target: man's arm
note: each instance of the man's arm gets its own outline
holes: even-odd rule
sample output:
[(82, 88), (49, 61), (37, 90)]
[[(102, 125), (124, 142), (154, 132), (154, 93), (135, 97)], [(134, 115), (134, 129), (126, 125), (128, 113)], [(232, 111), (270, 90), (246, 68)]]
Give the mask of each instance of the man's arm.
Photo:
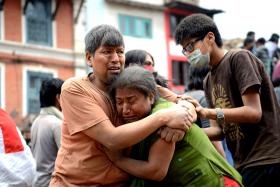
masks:
[[(262, 112), (260, 100), (260, 96), (258, 92), (254, 87), (249, 87), (242, 96), (242, 99), (244, 106), (235, 108), (222, 108), (225, 118), (225, 122), (230, 123), (256, 123), (260, 121), (262, 116)], [(216, 120), (217, 113), (215, 109), (203, 108), (197, 101), (191, 100), (191, 101), (196, 107), (197, 112), (199, 113), (200, 117), (205, 118)]]
[(152, 146), (149, 152), (149, 156), (147, 161), (140, 160), (136, 160), (131, 158), (125, 157), (120, 157), (115, 160), (110, 157), (110, 155), (108, 155), (114, 163), (116, 165), (123, 170), (132, 175), (140, 178), (152, 180), (159, 181), (163, 180), (166, 175), (175, 150), (175, 143), (168, 143), (161, 139), (158, 139)]
[(122, 149), (133, 145), (139, 142), (145, 138), (159, 128), (165, 125), (172, 128), (184, 130), (185, 131), (188, 127), (188, 117), (186, 109), (178, 106), (174, 106), (167, 109), (161, 110), (151, 115), (150, 115), (143, 119), (135, 122), (115, 127), (112, 124), (108, 119), (83, 131), (86, 135), (97, 141), (109, 149)]

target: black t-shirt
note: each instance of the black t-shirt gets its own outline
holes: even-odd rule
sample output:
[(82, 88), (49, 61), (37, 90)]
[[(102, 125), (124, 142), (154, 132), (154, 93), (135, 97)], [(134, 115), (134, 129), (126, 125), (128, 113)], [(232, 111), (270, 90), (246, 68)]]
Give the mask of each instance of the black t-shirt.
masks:
[(245, 167), (253, 166), (276, 163), (280, 163), (280, 111), (273, 88), (272, 84), (264, 69), (263, 63), (251, 53), (248, 51), (239, 49), (230, 51), (223, 57), (220, 63), (209, 72), (204, 81), (204, 87), (208, 104), (212, 108), (220, 107), (221, 108), (234, 108), (243, 106), (242, 96), (247, 89), (254, 86), (259, 91), (262, 110), (262, 117), (259, 123), (255, 124), (243, 123), (232, 123), (226, 124), (224, 130), (228, 146), (233, 155), (236, 166), (239, 170)]

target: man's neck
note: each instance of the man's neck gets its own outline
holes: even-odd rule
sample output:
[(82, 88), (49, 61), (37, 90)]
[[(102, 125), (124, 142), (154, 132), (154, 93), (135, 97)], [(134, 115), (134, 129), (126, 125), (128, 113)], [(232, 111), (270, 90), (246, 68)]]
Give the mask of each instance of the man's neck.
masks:
[(212, 55), (210, 58), (211, 58), (210, 65), (213, 67), (217, 66), (221, 61), (221, 60), (224, 56), (226, 52), (224, 49), (220, 48), (218, 48)]
[(99, 89), (103, 91), (103, 92), (107, 92), (108, 90), (108, 85), (107, 85), (99, 79), (95, 77), (93, 73), (89, 76), (89, 78), (90, 82)]

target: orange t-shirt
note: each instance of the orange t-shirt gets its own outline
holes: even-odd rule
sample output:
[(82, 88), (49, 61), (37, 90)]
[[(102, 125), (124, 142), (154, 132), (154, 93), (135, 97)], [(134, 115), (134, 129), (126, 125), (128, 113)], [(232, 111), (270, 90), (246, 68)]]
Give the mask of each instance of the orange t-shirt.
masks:
[(99, 143), (84, 134), (83, 131), (105, 120), (110, 120), (114, 125), (118, 124), (116, 112), (108, 95), (94, 86), (89, 80), (87, 76), (82, 78), (73, 78), (66, 81), (63, 85), (60, 98), (63, 111), (64, 119), (62, 129), (61, 146), (58, 153), (55, 165), (55, 169), (50, 186), (125, 186), (128, 180), (128, 175), (124, 172), (116, 167), (107, 157), (103, 150), (103, 146)]

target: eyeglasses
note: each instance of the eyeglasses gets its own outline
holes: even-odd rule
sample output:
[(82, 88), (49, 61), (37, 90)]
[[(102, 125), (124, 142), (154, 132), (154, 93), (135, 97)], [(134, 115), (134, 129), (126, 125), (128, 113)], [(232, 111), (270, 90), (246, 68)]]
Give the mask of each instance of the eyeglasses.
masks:
[(194, 47), (195, 43), (203, 39), (200, 38), (198, 38), (196, 39), (191, 42), (185, 47), (183, 47), (182, 52), (184, 56), (188, 56), (188, 53), (192, 52), (194, 49)]

